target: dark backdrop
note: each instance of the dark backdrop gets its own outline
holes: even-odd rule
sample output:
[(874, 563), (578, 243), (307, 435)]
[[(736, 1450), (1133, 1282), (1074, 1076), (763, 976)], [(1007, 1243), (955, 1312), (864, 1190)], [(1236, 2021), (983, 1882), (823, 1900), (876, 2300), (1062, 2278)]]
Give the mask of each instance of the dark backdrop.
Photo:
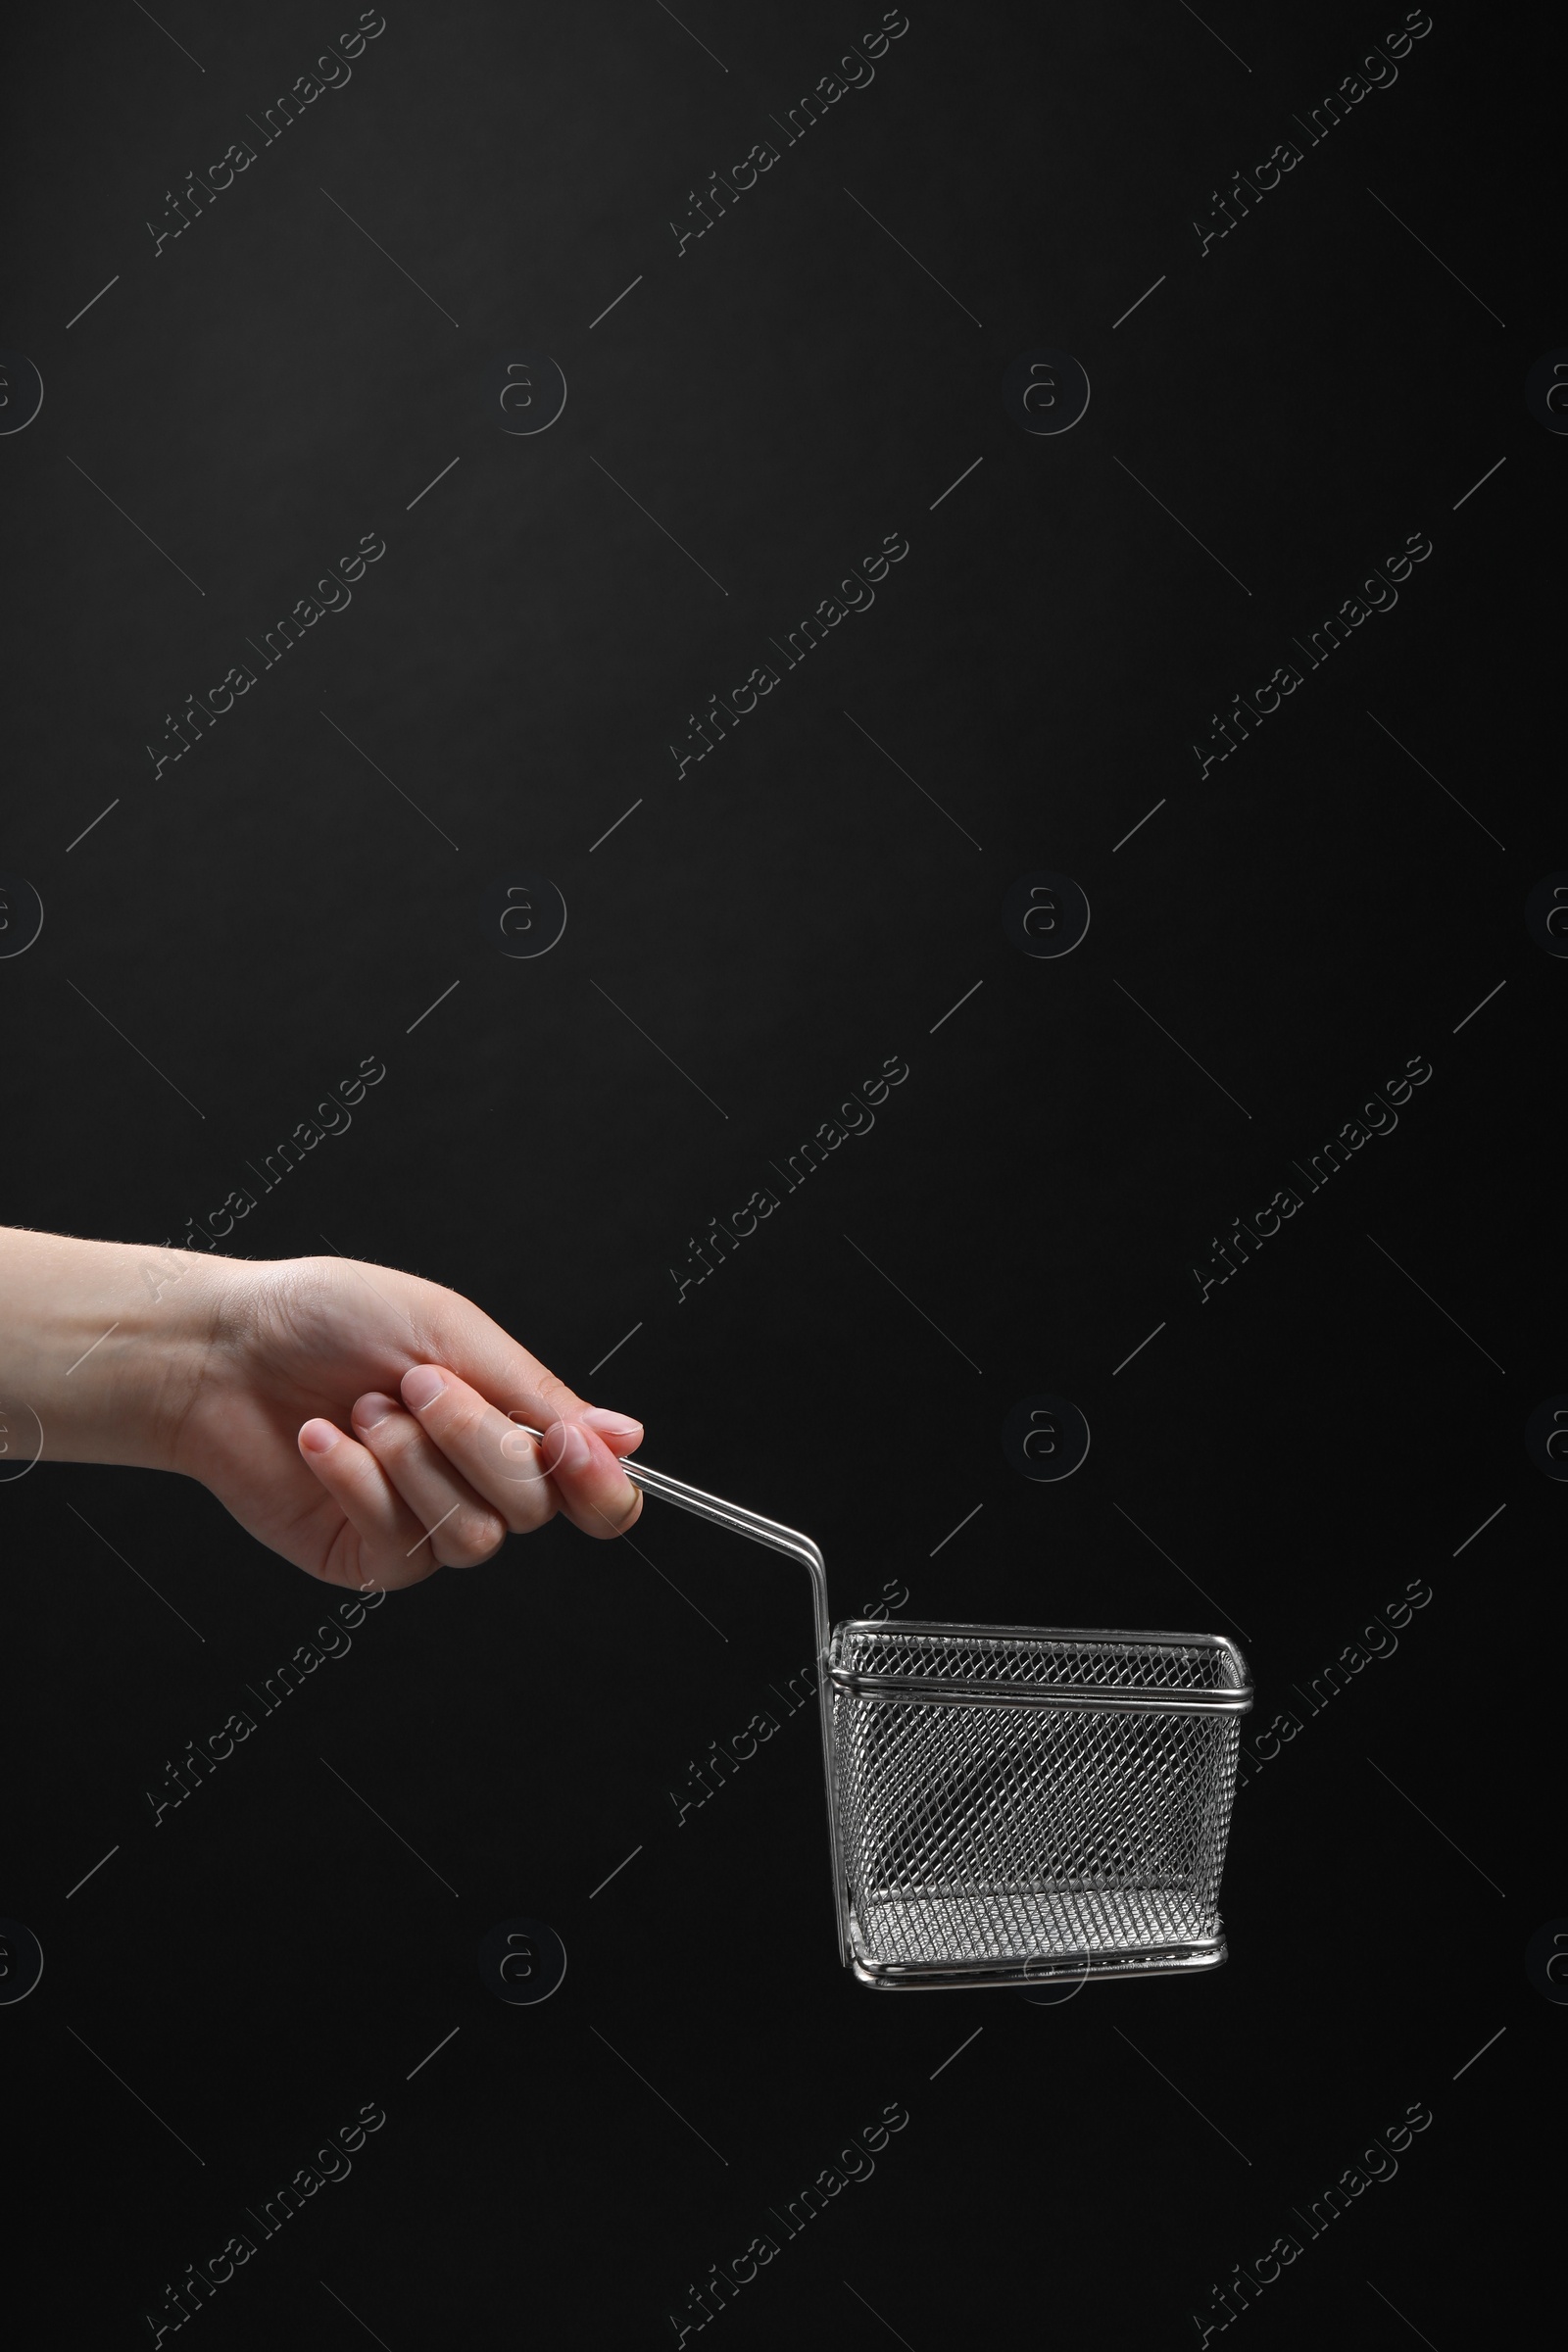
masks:
[[(649, 1460), (814, 1533), (842, 1613), (1229, 1631), (1256, 1673), (1224, 1893), (1229, 1967), (1071, 2000), (874, 1996), (835, 1964), (813, 1708), (785, 1706), (811, 1643), (797, 1572), (653, 1504), (630, 1549), (549, 1532), (392, 1599), (182, 1808), (154, 1826), (146, 1791), (318, 1626), (324, 1598), (190, 1486), (120, 1469), (43, 1468), (6, 1492), (7, 1913), (42, 1944), (43, 1980), (3, 2021), (15, 2207), (27, 2242), (61, 2232), (29, 2342), (123, 2343), (365, 2105), (385, 2124), (186, 2324), (214, 2344), (668, 2343), (711, 2307), (720, 2343), (1192, 2342), (1229, 2307), (1257, 2343), (1473, 2341), (1496, 2307), (1496, 2235), (1530, 2231), (1539, 2159), (1503, 2122), (1560, 2032), (1525, 1943), (1568, 1905), (1535, 1829), (1563, 1496), (1526, 1451), (1527, 1416), (1567, 1385), (1544, 1151), (1563, 968), (1525, 900), (1568, 858), (1544, 793), (1565, 445), (1525, 376), (1567, 340), (1544, 240), (1560, 201), (1546, 27), (1449, 4), (1408, 42), (1399, 9), (919, 8), (880, 55), (874, 7), (400, 7), (284, 131), (266, 116), (355, 16), (168, 3), (53, 11), (11, 37), (7, 416), (43, 408), (4, 448), (10, 786), (0, 863), (42, 899), (42, 934), (1, 968), (12, 1222), (276, 1257), (330, 1248), (457, 1286), (586, 1393), (645, 1417)], [(482, 1936), (519, 1918), (548, 1924), (569, 1964), (547, 2004), (502, 2005), (475, 1965)], [(1073, 1477), (1026, 1479), (1003, 1450), (1007, 1414), (1043, 1395), (1075, 1404), (1093, 1440)], [(352, 1121), (269, 1193), (248, 1173), (366, 1056), (386, 1065)], [(908, 2120), (797, 2237), (768, 2219), (890, 2109)], [(1413, 1060), (1432, 1072), (1316, 1193), (1304, 1164)], [(787, 1157), (891, 1061), (908, 1074), (793, 1193)], [(791, 668), (784, 641), (891, 536), (900, 561)], [(1092, 919), (1065, 956), (1003, 920), (1008, 891), (1046, 873), (1063, 941), (1082, 891)], [(1423, 558), (1330, 656), (1307, 643), (1413, 537)], [(763, 1709), (780, 1729), (684, 1818), (694, 1768)], [(376, 559), (291, 646), (267, 635), (366, 539)], [(698, 718), (770, 662), (779, 682), (699, 760)], [(1311, 112), (1391, 35), (1394, 62), (1315, 138)], [(791, 140), (791, 111), (865, 36), (858, 80)], [(1219, 1249), (1287, 1186), (1302, 1203), (1271, 1239)], [(762, 1187), (779, 1202), (750, 1237), (697, 1250)], [(1311, 2235), (1310, 2202), (1353, 2167), (1350, 2209)], [(1049, 369), (1025, 412), (1002, 388), (1016, 360)], [(1287, 663), (1290, 698), (1217, 733)], [(175, 724), (253, 675), (226, 713)]]

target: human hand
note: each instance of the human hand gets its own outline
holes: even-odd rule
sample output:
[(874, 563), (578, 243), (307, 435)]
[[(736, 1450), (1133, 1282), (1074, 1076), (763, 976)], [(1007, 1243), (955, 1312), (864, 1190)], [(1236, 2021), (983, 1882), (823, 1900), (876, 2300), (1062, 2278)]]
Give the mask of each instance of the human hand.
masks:
[[(509, 1532), (529, 1533), (560, 1511), (591, 1537), (617, 1536), (638, 1518), (642, 1497), (618, 1465), (643, 1440), (640, 1422), (587, 1405), (477, 1307), (455, 1292), (395, 1270), (333, 1257), (256, 1263), (209, 1260), (204, 1272), (223, 1270), (210, 1344), (172, 1443), (171, 1466), (200, 1480), (255, 1537), (315, 1577), (349, 1588), (396, 1588), (422, 1580), (439, 1565), (469, 1566), (493, 1556)], [(542, 1431), (538, 1444), (516, 1425), (521, 1420)]]

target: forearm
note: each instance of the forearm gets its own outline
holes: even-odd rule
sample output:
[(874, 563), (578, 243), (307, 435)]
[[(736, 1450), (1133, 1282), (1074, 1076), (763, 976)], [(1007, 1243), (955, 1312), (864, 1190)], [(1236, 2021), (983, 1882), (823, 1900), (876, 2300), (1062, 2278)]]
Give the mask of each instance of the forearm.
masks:
[(201, 1381), (203, 1366), (240, 1266), (187, 1251), (0, 1228), (0, 1419), (8, 1458), (26, 1458), (41, 1446), (41, 1458), (170, 1468), (179, 1424)]

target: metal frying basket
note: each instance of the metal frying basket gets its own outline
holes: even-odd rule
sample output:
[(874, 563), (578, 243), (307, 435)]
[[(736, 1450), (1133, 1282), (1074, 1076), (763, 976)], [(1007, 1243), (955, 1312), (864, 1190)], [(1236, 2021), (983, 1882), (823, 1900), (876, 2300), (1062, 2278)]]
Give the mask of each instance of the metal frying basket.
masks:
[(1216, 1906), (1236, 1771), (1240, 1714), (1251, 1705), (1245, 1661), (1223, 1636), (855, 1622), (835, 1628), (829, 1657), (833, 1733), (832, 1780), (853, 1967), (862, 1982), (893, 1987), (975, 1986), (1199, 1969), (1220, 1965), (1227, 1952)]
[(799, 1560), (811, 1577), (835, 1904), (841, 1956), (861, 1983), (887, 1989), (999, 1986), (1211, 1969), (1227, 1957), (1217, 1901), (1239, 1752), (1239, 1719), (1253, 1703), (1244, 1656), (1224, 1636), (847, 1621), (829, 1631), (825, 1561), (810, 1538), (629, 1460), (623, 1471), (644, 1491)]

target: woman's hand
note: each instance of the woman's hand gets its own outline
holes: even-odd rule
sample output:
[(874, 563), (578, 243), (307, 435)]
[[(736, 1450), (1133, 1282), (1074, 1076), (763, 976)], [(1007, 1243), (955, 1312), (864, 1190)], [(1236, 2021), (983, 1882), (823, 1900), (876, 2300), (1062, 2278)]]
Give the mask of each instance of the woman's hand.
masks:
[(0, 1274), (13, 1309), (0, 1368), (0, 1405), (14, 1399), (18, 1430), (38, 1426), (43, 1458), (129, 1463), (177, 1470), (204, 1483), (253, 1536), (313, 1576), (349, 1588), (409, 1586), (444, 1565), (470, 1566), (495, 1554), (509, 1532), (529, 1533), (560, 1510), (589, 1536), (616, 1536), (636, 1521), (642, 1497), (618, 1465), (642, 1441), (639, 1422), (587, 1405), (469, 1300), (443, 1287), (388, 1268), (329, 1256), (257, 1262), (0, 1230)]
[[(173, 1465), (202, 1481), (254, 1535), (306, 1571), (333, 1584), (395, 1588), (421, 1580), (439, 1565), (471, 1566), (494, 1555), (509, 1533), (529, 1533), (561, 1510), (586, 1535), (616, 1536), (635, 1522), (642, 1500), (617, 1461), (642, 1442), (639, 1422), (587, 1405), (471, 1302), (453, 1292), (397, 1271), (332, 1257), (241, 1267), (224, 1325), (179, 1433)], [(520, 1421), (542, 1432), (541, 1444), (524, 1434)]]

